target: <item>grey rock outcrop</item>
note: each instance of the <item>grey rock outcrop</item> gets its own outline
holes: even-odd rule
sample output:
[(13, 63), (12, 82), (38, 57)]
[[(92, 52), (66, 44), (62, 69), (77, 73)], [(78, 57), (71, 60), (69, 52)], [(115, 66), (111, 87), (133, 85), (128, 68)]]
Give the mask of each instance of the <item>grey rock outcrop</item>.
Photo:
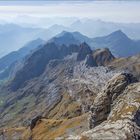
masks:
[(90, 125), (90, 129), (95, 127), (97, 125), (106, 120), (111, 110), (112, 106), (113, 103), (118, 96), (123, 93), (123, 92), (128, 85), (132, 83), (137, 82), (136, 78), (132, 75), (129, 73), (122, 73), (115, 75), (112, 79), (108, 81), (108, 82), (101, 93), (99, 93), (97, 97), (95, 99), (93, 106), (91, 108), (92, 116), (91, 114)]
[(93, 52), (93, 57), (94, 59), (98, 65), (99, 66), (104, 66), (113, 60), (114, 60), (115, 57), (114, 57), (108, 48), (104, 48), (102, 49), (98, 49)]
[[(82, 140), (80, 139), (85, 138), (88, 140), (101, 139), (99, 140), (110, 139), (115, 139), (123, 140), (127, 139), (132, 140), (139, 140), (140, 138), (140, 114), (139, 110), (140, 106), (140, 82), (136, 82), (138, 81), (130, 74), (123, 73), (118, 75), (118, 74), (109, 81), (105, 87), (105, 88), (96, 98), (93, 105), (93, 111), (91, 114), (91, 123), (92, 123), (90, 127), (93, 129), (84, 132), (80, 135), (76, 136), (70, 136), (68, 139), (72, 138), (78, 140)], [(108, 95), (106, 94), (109, 93)], [(114, 97), (112, 96), (115, 95)]]
[(92, 51), (88, 45), (89, 44), (86, 44), (85, 42), (80, 45), (80, 49), (77, 56), (77, 61), (81, 61), (85, 59), (87, 55), (91, 54), (92, 52)]
[(85, 65), (91, 67), (93, 67), (98, 66), (96, 62), (91, 54), (90, 54), (88, 55), (87, 56), (85, 61)]

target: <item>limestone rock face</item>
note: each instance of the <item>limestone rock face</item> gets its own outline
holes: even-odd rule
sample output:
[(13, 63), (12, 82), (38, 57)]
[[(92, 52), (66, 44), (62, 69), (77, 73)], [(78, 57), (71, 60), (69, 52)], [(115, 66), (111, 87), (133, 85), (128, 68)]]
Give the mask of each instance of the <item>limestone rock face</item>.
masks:
[(87, 56), (85, 61), (85, 65), (90, 67), (94, 67), (98, 65), (97, 64), (92, 55), (90, 54), (88, 55)]
[(139, 140), (140, 138), (140, 114), (139, 110), (140, 104), (140, 82), (136, 82), (136, 80), (131, 74), (121, 73), (122, 74), (118, 74), (110, 80), (104, 88), (104, 89), (96, 98), (94, 102), (91, 114), (91, 123), (90, 127), (93, 129), (84, 132), (80, 135), (72, 138), (78, 140), (85, 138), (88, 140), (99, 139), (120, 139), (124, 140), (127, 139), (134, 140), (132, 139)]
[(113, 58), (115, 58), (109, 50), (108, 48), (104, 48), (102, 49), (98, 49), (93, 52), (93, 57), (98, 65), (99, 66), (104, 66), (113, 60), (115, 59)]
[(127, 73), (121, 73), (116, 75), (112, 78), (112, 79), (108, 81), (108, 82), (101, 93), (99, 93), (97, 97), (95, 99), (93, 106), (91, 106), (91, 111), (92, 113), (90, 121), (90, 128), (92, 128), (94, 127), (105, 120), (106, 120), (111, 110), (111, 108), (112, 104), (119, 95), (122, 94), (126, 87), (130, 84), (137, 81), (131, 74)]
[(135, 77), (134, 78), (132, 74), (128, 73), (121, 73), (116, 75), (110, 80), (109, 80), (105, 87), (105, 88), (104, 92), (109, 96), (112, 102), (113, 102), (114, 99), (121, 93), (122, 93), (122, 92), (126, 87), (127, 86), (132, 83), (137, 82), (137, 79)]

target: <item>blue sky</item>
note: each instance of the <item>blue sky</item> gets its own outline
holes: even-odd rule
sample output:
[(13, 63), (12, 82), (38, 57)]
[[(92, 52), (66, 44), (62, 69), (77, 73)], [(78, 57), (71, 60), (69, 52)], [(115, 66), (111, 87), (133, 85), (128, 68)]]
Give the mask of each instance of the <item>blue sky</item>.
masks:
[(11, 20), (16, 17), (23, 16), (42, 17), (72, 17), (85, 18), (83, 17), (91, 18), (102, 19), (102, 20), (118, 22), (140, 22), (140, 2), (138, 1), (104, 1), (100, 0), (98, 1), (91, 1), (93, 2), (85, 1), (81, 1), (71, 2), (73, 1), (67, 2), (62, 1), (57, 2), (51, 1), (52, 2), (44, 1), (35, 1), (37, 2), (32, 1), (28, 2), (20, 1), (8, 2), (4, 1), (0, 1), (0, 19), (3, 20)]

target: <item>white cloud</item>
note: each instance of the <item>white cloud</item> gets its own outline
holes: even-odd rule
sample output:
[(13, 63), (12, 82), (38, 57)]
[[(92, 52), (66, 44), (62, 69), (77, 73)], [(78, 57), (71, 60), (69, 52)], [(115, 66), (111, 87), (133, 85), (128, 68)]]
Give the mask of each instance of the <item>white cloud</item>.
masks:
[(95, 18), (99, 18), (103, 20), (115, 21), (120, 22), (140, 22), (140, 2), (135, 2), (137, 1), (131, 2), (127, 2), (129, 1), (123, 2), (115, 2), (109, 1), (107, 2), (103, 1), (99, 2), (95, 1), (96, 2), (79, 2), (71, 3), (73, 2), (65, 3), (59, 3), (54, 2), (48, 3), (49, 2), (44, 2), (44, 4), (41, 3), (35, 4), (35, 2), (30, 2), (30, 4), (27, 3), (23, 4), (15, 4), (17, 3), (11, 5), (9, 4), (4, 3), (4, 4), (0, 6), (0, 18), (3, 19), (11, 19), (14, 17), (25, 15), (39, 17), (57, 17), (55, 16), (62, 17), (82, 17)]

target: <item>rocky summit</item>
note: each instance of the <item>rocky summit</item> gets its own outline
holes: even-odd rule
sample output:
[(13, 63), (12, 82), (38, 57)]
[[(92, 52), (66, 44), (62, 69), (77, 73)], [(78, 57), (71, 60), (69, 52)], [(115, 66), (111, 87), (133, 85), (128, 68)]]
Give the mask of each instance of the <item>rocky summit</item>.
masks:
[(21, 67), (16, 70), (14, 76), (8, 81), (0, 87), (0, 138), (11, 139), (15, 140), (19, 139), (30, 140), (28, 139), (37, 140), (52, 140), (57, 139), (83, 140), (106, 139), (136, 139), (136, 140), (140, 139), (140, 92), (139, 69), (132, 70), (132, 61), (134, 67), (139, 65), (138, 56), (135, 56), (127, 58), (115, 58), (108, 48), (98, 49), (91, 49), (87, 43), (75, 44), (57, 44), (54, 42), (48, 42), (36, 50), (27, 57)]

